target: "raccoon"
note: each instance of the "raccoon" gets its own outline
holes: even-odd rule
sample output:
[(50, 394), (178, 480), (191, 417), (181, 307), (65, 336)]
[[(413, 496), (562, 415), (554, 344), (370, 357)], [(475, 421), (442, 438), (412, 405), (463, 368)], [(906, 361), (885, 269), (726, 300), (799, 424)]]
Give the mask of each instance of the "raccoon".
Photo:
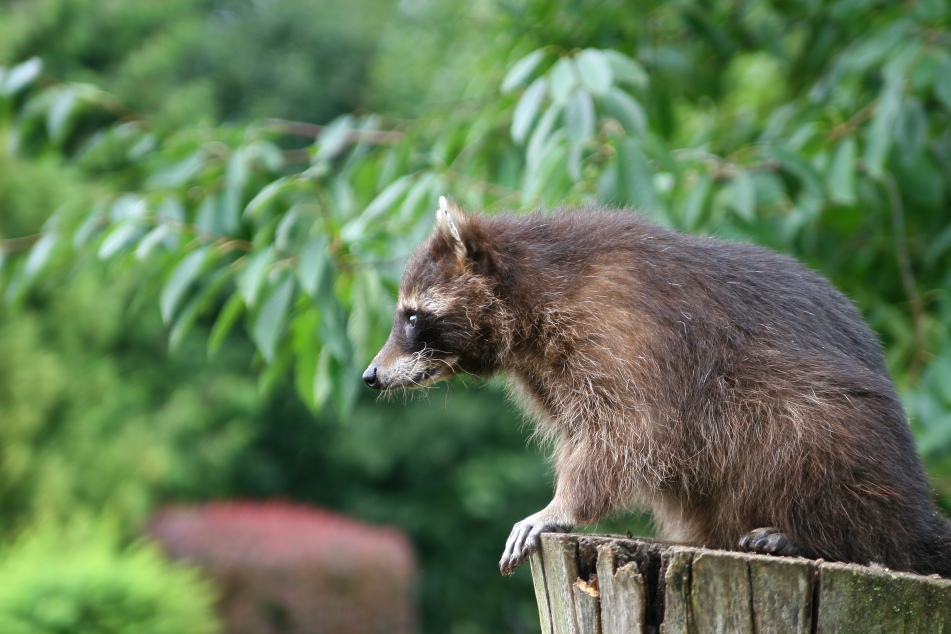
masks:
[(373, 390), (421, 388), (461, 373), (485, 378), (503, 372), (517, 400), (535, 421), (536, 433), (552, 447), (556, 481), (551, 504), (513, 526), (499, 566), (508, 575), (538, 547), (540, 534), (593, 523), (616, 508), (632, 504), (649, 510), (661, 538), (700, 546), (878, 565), (926, 574), (951, 575), (951, 525), (937, 510), (899, 399), (884, 364), (880, 345), (854, 305), (819, 275), (794, 260), (760, 247), (680, 234), (654, 225), (634, 212), (589, 208), (518, 216), (467, 214), (441, 197), (434, 232), (410, 258), (402, 278), (392, 333), (362, 377)]

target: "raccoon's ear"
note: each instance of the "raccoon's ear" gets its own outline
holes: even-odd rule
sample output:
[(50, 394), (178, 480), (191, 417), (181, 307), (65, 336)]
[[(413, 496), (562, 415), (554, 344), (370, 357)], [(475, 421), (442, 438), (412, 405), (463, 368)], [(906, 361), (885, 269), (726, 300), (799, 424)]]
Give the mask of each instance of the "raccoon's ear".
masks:
[(478, 222), (471, 219), (457, 206), (442, 195), (439, 200), (440, 205), (437, 214), (436, 232), (443, 246), (447, 247), (459, 265), (470, 268), (475, 272), (485, 275), (490, 275), (498, 270), (498, 260)]
[(436, 216), (436, 228), (446, 242), (451, 245), (456, 254), (461, 258), (466, 257), (466, 246), (462, 236), (466, 223), (466, 217), (463, 211), (443, 195), (439, 199), (439, 206)]

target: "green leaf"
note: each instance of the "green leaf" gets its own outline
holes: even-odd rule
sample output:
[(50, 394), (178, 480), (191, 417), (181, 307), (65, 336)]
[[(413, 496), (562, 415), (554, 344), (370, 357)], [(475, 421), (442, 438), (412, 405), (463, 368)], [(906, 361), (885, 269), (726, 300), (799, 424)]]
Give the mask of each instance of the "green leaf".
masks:
[(588, 48), (582, 51), (575, 57), (575, 62), (582, 81), (593, 93), (600, 95), (607, 93), (613, 85), (613, 74), (610, 60), (601, 50)]
[(319, 409), (324, 406), (331, 395), (333, 388), (332, 355), (329, 348), (325, 347), (320, 351), (314, 375), (312, 392), (314, 406)]
[(543, 76), (535, 80), (525, 91), (516, 106), (513, 116), (511, 131), (512, 139), (517, 143), (523, 142), (527, 135), (540, 105), (545, 96), (547, 89), (547, 81)]
[(242, 209), (241, 205), (248, 180), (251, 174), (251, 167), (248, 152), (243, 148), (238, 148), (230, 154), (227, 164), (225, 176), (225, 186), (220, 217), (221, 232), (229, 235), (235, 233), (239, 227)]
[(140, 260), (148, 258), (156, 247), (168, 238), (172, 232), (169, 225), (164, 223), (156, 226), (141, 239), (135, 251), (135, 257)]
[(935, 95), (944, 105), (948, 110), (951, 110), (951, 56), (943, 55), (935, 68), (934, 89)]
[(292, 277), (287, 276), (270, 294), (261, 305), (260, 309), (255, 316), (251, 334), (254, 341), (266, 361), (271, 364), (275, 359), (278, 341), (288, 314), (288, 308), (294, 292), (295, 284)]
[(907, 40), (907, 32), (910, 25), (909, 21), (900, 19), (894, 21), (883, 28), (873, 31), (850, 45), (847, 54), (841, 56), (838, 63), (848, 70), (855, 71), (863, 71), (868, 68), (881, 64), (900, 43)]
[(221, 192), (211, 192), (200, 201), (193, 224), (202, 231), (211, 234), (221, 234), (225, 231), (221, 219), (222, 199), (225, 195)]
[(387, 212), (402, 198), (413, 183), (413, 175), (404, 175), (395, 180), (386, 187), (369, 203), (362, 213), (353, 220), (347, 223), (341, 230), (341, 236), (349, 242), (356, 242), (367, 238), (367, 228)]
[(706, 207), (707, 200), (712, 186), (712, 178), (708, 173), (704, 172), (698, 175), (689, 194), (683, 209), (682, 215), (683, 219), (684, 227), (689, 230), (696, 230), (700, 226)]
[(142, 232), (142, 226), (139, 221), (132, 219), (121, 221), (115, 224), (110, 232), (104, 237), (97, 254), (100, 259), (104, 260), (112, 257), (135, 241)]
[(253, 308), (257, 304), (258, 295), (268, 273), (269, 269), (275, 258), (273, 246), (266, 249), (254, 252), (246, 256), (244, 266), (238, 278), (238, 289), (244, 301), (249, 308)]
[(551, 98), (557, 103), (564, 104), (572, 92), (578, 87), (579, 81), (576, 66), (573, 59), (565, 57), (560, 59), (552, 68), (549, 74), (551, 90)]
[(33, 57), (7, 70), (0, 86), (0, 95), (5, 96), (13, 96), (34, 82), (39, 76), (42, 70), (42, 63), (39, 57)]
[(856, 197), (855, 192), (856, 142), (854, 137), (850, 136), (843, 139), (836, 148), (832, 157), (827, 183), (830, 198), (835, 202), (845, 205), (854, 204)]
[(350, 135), (354, 128), (355, 119), (352, 115), (348, 114), (337, 118), (324, 128), (316, 142), (319, 149), (313, 161), (317, 162), (331, 160), (340, 154), (346, 147), (350, 140)]
[(391, 209), (403, 196), (413, 183), (413, 177), (410, 175), (405, 175), (396, 179), (381, 191), (367, 206), (361, 215), (364, 222), (375, 220)]
[(245, 208), (243, 217), (251, 219), (260, 217), (262, 211), (266, 210), (272, 201), (289, 188), (294, 182), (293, 178), (289, 176), (282, 176), (263, 187), (249, 202)]
[(365, 359), (371, 352), (368, 344), (372, 320), (372, 298), (368, 298), (362, 291), (361, 285), (358, 278), (354, 280), (347, 319), (346, 330), (348, 338), (354, 345), (357, 356)]
[(350, 311), (347, 322), (347, 334), (350, 340), (354, 345), (354, 357), (358, 359), (366, 359), (375, 353), (378, 342), (373, 335), (381, 330), (381, 297), (385, 294), (377, 270), (366, 268), (354, 276), (351, 292), (350, 303)]
[(186, 292), (199, 275), (209, 253), (209, 247), (201, 247), (185, 256), (177, 265), (166, 282), (160, 294), (160, 312), (165, 323), (171, 323), (177, 309)]
[(274, 143), (259, 140), (248, 144), (242, 148), (247, 158), (249, 164), (262, 167), (272, 173), (277, 172), (285, 166), (285, 161), (284, 156), (280, 147)]
[(346, 319), (344, 310), (334, 292), (332, 276), (332, 270), (328, 264), (324, 268), (325, 274), (321, 276), (326, 278), (318, 284), (319, 290), (315, 301), (320, 311), (319, 334), (323, 345), (331, 350), (337, 359), (345, 359), (353, 354), (346, 330)]
[(81, 249), (86, 247), (93, 238), (97, 236), (102, 229), (108, 226), (108, 215), (104, 204), (100, 202), (95, 205), (81, 225), (74, 231), (72, 243), (75, 249)]
[(621, 141), (618, 147), (617, 167), (618, 173), (617, 189), (625, 204), (632, 204), (639, 209), (651, 211), (660, 209), (654, 189), (653, 178), (648, 161), (636, 139), (628, 138)]
[(266, 365), (260, 372), (258, 384), (258, 392), (261, 397), (266, 398), (274, 394), (279, 386), (284, 384), (288, 373), (292, 366), (293, 354), (290, 343), (281, 338), (276, 349), (274, 360)]
[(576, 146), (580, 146), (595, 135), (595, 115), (594, 106), (591, 95), (584, 91), (578, 91), (569, 100), (565, 108), (565, 124), (569, 142)]
[(335, 388), (331, 394), (334, 399), (334, 404), (342, 417), (347, 418), (350, 414), (356, 401), (357, 391), (362, 387), (362, 383), (359, 372), (354, 366), (351, 359), (349, 359), (350, 363), (339, 363), (339, 369), (335, 372), (336, 384)]
[(604, 50), (603, 54), (607, 59), (611, 67), (612, 75), (616, 82), (626, 83), (640, 89), (646, 88), (649, 82), (649, 76), (641, 65), (635, 60), (614, 50)]
[(871, 124), (868, 131), (864, 156), (865, 167), (870, 176), (877, 179), (883, 175), (885, 162), (891, 146), (895, 121), (899, 111), (904, 84), (903, 77), (898, 73), (888, 78), (879, 96), (876, 110)]
[(32, 246), (23, 266), (23, 274), (26, 279), (31, 279), (42, 270), (48, 261), (55, 247), (59, 240), (59, 234), (54, 231), (50, 231), (43, 234), (43, 236)]
[(216, 355), (240, 316), (244, 313), (245, 305), (243, 300), (239, 293), (235, 293), (230, 297), (221, 310), (216, 319), (211, 329), (208, 340), (208, 353), (209, 357)]
[(599, 98), (599, 102), (608, 116), (618, 121), (629, 134), (644, 134), (647, 129), (646, 116), (642, 107), (639, 102), (623, 90), (615, 87)]
[(205, 154), (203, 150), (199, 150), (184, 159), (151, 173), (146, 183), (146, 187), (150, 189), (163, 189), (180, 187), (189, 183), (205, 163)]
[(537, 49), (522, 58), (511, 67), (502, 82), (500, 90), (503, 94), (511, 92), (517, 87), (523, 84), (538, 66), (545, 56), (544, 49)]
[(582, 146), (569, 143), (567, 158), (568, 175), (572, 181), (581, 181), (582, 177)]
[(149, 206), (144, 198), (138, 195), (132, 194), (124, 194), (115, 199), (109, 210), (109, 217), (115, 222), (123, 220), (133, 220), (144, 219), (149, 210)]
[(302, 225), (308, 225), (313, 224), (312, 219), (302, 217), (300, 204), (295, 204), (288, 210), (280, 220), (274, 234), (274, 244), (277, 249), (281, 251), (288, 251), (293, 250)]
[(907, 165), (913, 164), (919, 157), (924, 150), (926, 141), (928, 126), (927, 116), (921, 102), (914, 98), (908, 98), (902, 104), (895, 125), (895, 138), (901, 153), (901, 160)]
[(824, 195), (824, 190), (820, 176), (812, 165), (799, 153), (781, 145), (772, 145), (763, 149), (765, 154), (779, 162), (783, 171), (797, 178), (812, 198), (821, 199)]
[(426, 172), (419, 177), (409, 190), (394, 219), (397, 227), (401, 227), (419, 217), (420, 212), (428, 214), (431, 201), (439, 195), (434, 191), (439, 182), (437, 176), (432, 172)]
[[(569, 147), (564, 129), (556, 129), (550, 136), (546, 144), (539, 163), (530, 171), (526, 170), (523, 182), (524, 196), (530, 200), (540, 196), (546, 196), (549, 201), (553, 202), (563, 200), (567, 193), (572, 187), (574, 182), (570, 171), (565, 169), (566, 165), (573, 169), (580, 171), (578, 164), (573, 168), (570, 164)], [(575, 159), (580, 158), (576, 151)]]
[(142, 134), (140, 139), (129, 149), (126, 156), (128, 160), (135, 162), (140, 160), (158, 148), (158, 140), (155, 134)]
[(311, 307), (301, 314), (297, 314), (291, 322), (290, 327), (292, 334), (292, 346), (295, 358), (294, 376), (295, 388), (300, 398), (311, 411), (315, 413), (314, 391), (317, 366), (321, 350), (317, 334), (317, 310)]
[(77, 100), (74, 91), (68, 87), (63, 87), (56, 92), (47, 114), (47, 129), (49, 137), (54, 144), (59, 145), (64, 142), (69, 131), (69, 124), (72, 117)]
[(951, 376), (951, 357), (947, 353), (933, 361), (928, 369), (928, 374), (929, 382), (936, 395), (940, 396), (944, 405), (951, 406), (951, 382), (946, 379)]
[(540, 163), (544, 156), (544, 152), (555, 122), (562, 110), (562, 106), (552, 102), (543, 114), (538, 124), (533, 131), (525, 151), (526, 163), (529, 170), (535, 169)]
[(199, 310), (202, 303), (202, 297), (199, 295), (194, 295), (178, 314), (169, 332), (169, 349), (173, 352), (178, 350), (185, 337), (197, 319)]
[(178, 313), (169, 335), (169, 345), (171, 350), (177, 350), (187, 334), (197, 320), (200, 313), (212, 300), (216, 299), (221, 289), (230, 279), (231, 271), (227, 268), (223, 268), (216, 271), (211, 278), (189, 301)]
[(932, 238), (925, 253), (925, 262), (930, 266), (934, 266), (938, 259), (951, 249), (951, 224), (948, 224), (938, 235)]
[(322, 235), (317, 235), (310, 238), (301, 250), (298, 258), (298, 262), (295, 271), (298, 281), (306, 294), (314, 296), (317, 291), (322, 269), (325, 263), (327, 243), (326, 237)]
[(157, 214), (159, 222), (176, 223), (184, 223), (186, 219), (186, 213), (183, 205), (180, 199), (173, 195), (166, 195), (159, 204), (157, 210)]
[(731, 206), (737, 213), (740, 217), (749, 222), (755, 221), (756, 215), (756, 196), (755, 185), (748, 171), (740, 170), (732, 181), (730, 186), (731, 194)]

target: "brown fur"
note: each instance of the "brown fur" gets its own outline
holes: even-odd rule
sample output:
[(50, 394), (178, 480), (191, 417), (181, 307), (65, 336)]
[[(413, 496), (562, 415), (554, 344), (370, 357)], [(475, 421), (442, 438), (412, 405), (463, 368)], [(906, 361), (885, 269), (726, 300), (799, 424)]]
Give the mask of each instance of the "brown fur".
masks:
[(411, 258), (404, 273), (393, 333), (363, 378), (377, 390), (428, 384), (456, 374), (507, 374), (517, 399), (535, 416), (537, 433), (552, 444), (557, 478), (555, 497), (547, 508), (515, 525), (500, 566), (508, 573), (537, 546), (539, 532), (588, 524), (632, 500), (651, 510), (661, 537), (717, 548), (737, 549), (743, 536), (763, 527), (775, 527), (780, 540), (744, 539), (743, 548), (887, 566), (924, 573), (951, 574), (951, 527), (935, 508), (903, 411), (883, 362), (879, 344), (853, 305), (818, 275), (793, 260), (758, 247), (682, 235), (653, 226), (635, 214), (592, 209), (522, 216), (465, 215), (443, 200), (435, 232)]

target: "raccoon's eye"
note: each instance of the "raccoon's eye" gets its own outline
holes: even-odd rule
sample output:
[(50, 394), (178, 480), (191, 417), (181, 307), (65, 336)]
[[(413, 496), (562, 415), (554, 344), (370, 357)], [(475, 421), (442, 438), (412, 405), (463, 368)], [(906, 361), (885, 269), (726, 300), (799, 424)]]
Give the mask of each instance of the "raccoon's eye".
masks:
[(408, 317), (409, 326), (414, 329), (417, 323), (417, 316), (416, 314), (412, 314), (408, 316)]

